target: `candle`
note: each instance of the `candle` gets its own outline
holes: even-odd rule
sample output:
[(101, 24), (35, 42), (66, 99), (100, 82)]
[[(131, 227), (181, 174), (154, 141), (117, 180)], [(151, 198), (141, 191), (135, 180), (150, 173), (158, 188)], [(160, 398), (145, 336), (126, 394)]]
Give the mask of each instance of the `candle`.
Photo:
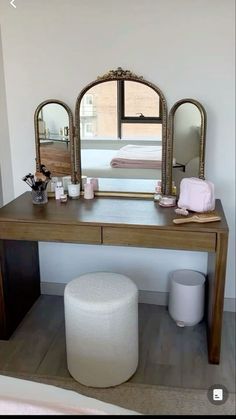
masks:
[(68, 184), (68, 193), (70, 198), (73, 199), (78, 199), (80, 195), (80, 183), (74, 184), (70, 183), (72, 184)]

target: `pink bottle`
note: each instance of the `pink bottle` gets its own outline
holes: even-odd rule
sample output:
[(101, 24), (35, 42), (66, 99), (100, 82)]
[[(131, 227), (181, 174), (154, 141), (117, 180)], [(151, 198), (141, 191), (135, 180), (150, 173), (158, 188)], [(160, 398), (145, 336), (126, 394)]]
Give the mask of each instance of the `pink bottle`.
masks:
[(99, 187), (98, 179), (96, 178), (92, 178), (91, 177), (90, 182), (93, 186), (93, 190), (96, 191), (98, 191)]
[(85, 182), (84, 189), (84, 199), (93, 199), (94, 197), (94, 191), (93, 186), (88, 180), (86, 184)]

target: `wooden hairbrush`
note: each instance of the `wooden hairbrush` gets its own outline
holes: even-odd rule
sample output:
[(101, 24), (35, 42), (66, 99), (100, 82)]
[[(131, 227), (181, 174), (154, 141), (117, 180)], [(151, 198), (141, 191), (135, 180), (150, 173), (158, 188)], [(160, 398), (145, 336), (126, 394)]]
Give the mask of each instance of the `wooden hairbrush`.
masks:
[(222, 220), (221, 219), (221, 218), (216, 212), (212, 211), (213, 212), (199, 213), (195, 213), (194, 215), (183, 218), (179, 218), (173, 219), (173, 222), (176, 224), (180, 224), (193, 222), (202, 223), (218, 221)]

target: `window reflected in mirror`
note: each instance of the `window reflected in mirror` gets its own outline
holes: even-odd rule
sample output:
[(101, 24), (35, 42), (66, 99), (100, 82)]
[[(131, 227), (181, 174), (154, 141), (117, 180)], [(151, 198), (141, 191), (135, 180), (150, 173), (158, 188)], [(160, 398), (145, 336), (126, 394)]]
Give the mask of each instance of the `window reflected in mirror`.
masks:
[(142, 82), (118, 79), (96, 83), (86, 90), (81, 99), (79, 109), (80, 145), (81, 167), (81, 175), (90, 178), (94, 177), (99, 178), (99, 191), (149, 192), (153, 193), (158, 179), (162, 180), (162, 141), (163, 133), (162, 102), (157, 90)]
[(129, 81), (124, 81), (124, 91), (125, 95), (124, 110), (125, 110), (124, 115), (127, 117), (160, 117), (160, 98), (158, 94), (154, 90), (147, 86), (143, 84), (135, 82)]
[(80, 126), (81, 140), (92, 139), (98, 140), (101, 139), (113, 139), (117, 138), (117, 95), (116, 82), (112, 81), (103, 84), (99, 84), (91, 88), (84, 96), (81, 102), (80, 113)]

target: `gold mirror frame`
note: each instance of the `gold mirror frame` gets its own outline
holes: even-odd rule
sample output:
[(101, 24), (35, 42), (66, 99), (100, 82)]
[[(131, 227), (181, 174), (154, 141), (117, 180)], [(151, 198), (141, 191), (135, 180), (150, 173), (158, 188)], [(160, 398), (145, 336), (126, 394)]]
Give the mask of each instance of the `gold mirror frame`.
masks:
[[(166, 155), (167, 133), (167, 105), (166, 100), (161, 90), (157, 86), (150, 82), (146, 80), (141, 76), (137, 76), (137, 75), (128, 70), (124, 70), (120, 67), (116, 70), (112, 70), (102, 76), (97, 77), (97, 79), (93, 81), (84, 87), (77, 98), (76, 102), (75, 111), (75, 133), (76, 155), (76, 163), (75, 163), (79, 176), (81, 182), (81, 146), (80, 123), (80, 109), (81, 101), (85, 93), (91, 88), (101, 83), (109, 81), (123, 80), (126, 81), (133, 81), (141, 83), (151, 88), (159, 95), (160, 99), (162, 119), (162, 170), (161, 168), (162, 176), (162, 192), (165, 193), (166, 187)], [(154, 193), (147, 193), (127, 192), (105, 191), (94, 192), (96, 196), (122, 196), (141, 197), (145, 197), (152, 198)]]
[[(172, 106), (168, 117), (167, 112), (167, 105), (166, 100), (161, 90), (154, 84), (135, 74), (128, 70), (124, 70), (120, 67), (116, 70), (112, 70), (85, 86), (77, 97), (75, 109), (75, 128), (73, 122), (73, 115), (67, 104), (57, 99), (48, 99), (39, 104), (35, 111), (34, 118), (36, 153), (36, 171), (40, 170), (41, 161), (40, 154), (40, 147), (38, 119), (40, 112), (45, 105), (50, 104), (57, 104), (62, 106), (67, 112), (69, 120), (69, 137), (70, 143), (71, 177), (73, 183), (81, 182), (81, 152), (80, 148), (81, 144), (80, 131), (80, 109), (81, 101), (85, 93), (91, 88), (101, 83), (108, 81), (122, 80), (138, 82), (151, 88), (160, 96), (160, 111), (162, 115), (162, 166), (161, 170), (162, 182), (162, 193), (169, 196), (172, 192), (172, 174), (174, 123), (174, 118), (176, 110), (183, 104), (190, 103), (194, 105), (198, 108), (201, 117), (199, 161), (199, 178), (204, 179), (205, 163), (206, 119), (207, 121), (206, 112), (201, 103), (194, 99), (190, 98), (181, 99)], [(94, 195), (101, 196), (125, 196), (147, 198), (152, 198), (154, 193), (134, 192), (98, 191)]]
[(168, 121), (167, 145), (166, 174), (166, 186), (165, 195), (172, 195), (172, 174), (173, 148), (174, 126), (174, 118), (176, 110), (183, 104), (188, 103), (194, 104), (198, 109), (200, 113), (201, 117), (200, 139), (199, 148), (200, 146), (199, 153), (199, 178), (204, 180), (205, 176), (205, 151), (206, 133), (206, 129), (207, 119), (206, 112), (204, 108), (201, 103), (194, 99), (190, 98), (186, 98), (178, 101), (174, 104), (170, 111)]
[[(66, 111), (68, 115), (69, 123), (69, 131), (70, 149), (71, 171), (71, 178), (73, 183), (76, 183), (79, 179), (79, 175), (76, 170), (75, 154), (74, 133), (73, 116), (72, 112), (68, 106), (63, 102), (59, 100), (55, 99), (48, 99), (39, 104), (35, 111), (34, 118), (35, 137), (36, 153), (36, 171), (40, 171), (40, 165), (44, 163), (41, 162), (40, 151), (40, 145), (38, 120), (39, 114), (42, 109), (45, 105), (52, 104), (57, 104), (62, 106)], [(53, 177), (53, 172), (52, 175)]]

